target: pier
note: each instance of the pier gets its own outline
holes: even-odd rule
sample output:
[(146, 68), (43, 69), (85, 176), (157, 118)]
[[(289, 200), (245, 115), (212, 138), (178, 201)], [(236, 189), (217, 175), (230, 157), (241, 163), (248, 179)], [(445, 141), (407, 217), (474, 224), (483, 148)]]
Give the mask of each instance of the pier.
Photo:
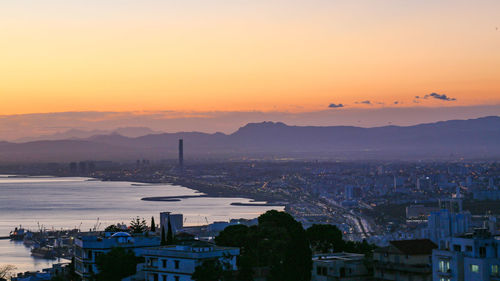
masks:
[(10, 239), (10, 236), (0, 236), (0, 240), (5, 240)]

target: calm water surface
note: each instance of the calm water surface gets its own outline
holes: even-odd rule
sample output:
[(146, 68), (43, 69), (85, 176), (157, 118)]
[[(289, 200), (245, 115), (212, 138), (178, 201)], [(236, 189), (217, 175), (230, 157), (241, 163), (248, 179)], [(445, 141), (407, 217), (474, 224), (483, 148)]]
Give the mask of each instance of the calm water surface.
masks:
[[(226, 221), (232, 218), (254, 218), (270, 209), (284, 209), (280, 207), (256, 206), (231, 206), (233, 202), (249, 203), (250, 199), (238, 198), (212, 198), (208, 197), (183, 199), (177, 202), (163, 202), (141, 201), (142, 197), (194, 195), (199, 193), (193, 190), (180, 186), (166, 185), (151, 185), (126, 182), (104, 182), (83, 178), (29, 177), (10, 177), (0, 175), (0, 236), (6, 236), (16, 226), (37, 230), (39, 225), (48, 229), (79, 228), (84, 231), (98, 225), (101, 230), (110, 224), (122, 222), (128, 223), (135, 216), (145, 217), (149, 224), (151, 216), (155, 216), (155, 221), (159, 222), (159, 212), (168, 211), (184, 214), (185, 225), (197, 225), (215, 221)], [(31, 258), (30, 250), (21, 243), (12, 242), (8, 240), (0, 240), (0, 264), (13, 264), (18, 267), (18, 271), (39, 270), (50, 266), (53, 261)]]

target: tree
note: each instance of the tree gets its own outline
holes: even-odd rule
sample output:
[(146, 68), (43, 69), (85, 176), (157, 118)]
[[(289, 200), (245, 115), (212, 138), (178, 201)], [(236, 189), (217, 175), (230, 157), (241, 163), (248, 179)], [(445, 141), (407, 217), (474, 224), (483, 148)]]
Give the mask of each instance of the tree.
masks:
[(223, 275), (223, 270), (222, 266), (218, 260), (207, 260), (202, 263), (202, 265), (196, 267), (191, 279), (195, 281), (218, 281), (222, 279)]
[(307, 281), (311, 279), (312, 261), (312, 255), (305, 231), (302, 226), (302, 224), (298, 222), (288, 213), (272, 210), (265, 213), (258, 218), (260, 232), (263, 234), (265, 243), (269, 250), (267, 256), (270, 267), (270, 272), (269, 281), (277, 281), (281, 280), (294, 281)]
[(170, 245), (174, 244), (174, 239), (171, 225), (170, 218), (169, 216), (168, 219), (168, 227), (167, 231), (166, 244), (168, 245)]
[(345, 244), (342, 238), (342, 233), (335, 225), (321, 224), (315, 224), (306, 230), (306, 234), (312, 249), (316, 252), (320, 253), (339, 252), (344, 250)]
[(130, 226), (132, 233), (137, 234), (143, 233), (147, 231), (148, 229), (147, 224), (144, 218), (142, 218), (142, 220), (138, 217), (137, 217), (131, 221)]
[(215, 243), (218, 245), (230, 247), (243, 247), (242, 242), (247, 238), (249, 227), (242, 225), (232, 225), (227, 227), (222, 231), (215, 238)]
[(15, 265), (11, 265), (7, 264), (9, 265), (0, 265), (0, 281), (1, 279), (5, 279), (5, 280), (13, 276), (14, 276), (15, 272), (16, 269), (17, 271), (17, 267), (13, 266)]
[(163, 246), (167, 245), (167, 243), (165, 237), (165, 228), (163, 227), (161, 227), (161, 246)]
[(96, 276), (96, 281), (119, 281), (126, 277), (136, 274), (136, 268), (137, 264), (141, 262), (143, 258), (136, 257), (133, 251), (120, 247), (116, 247), (111, 249), (111, 251), (105, 254), (101, 255), (96, 258), (96, 264), (99, 272)]
[(151, 221), (150, 231), (152, 232), (156, 232), (156, 227), (155, 223), (154, 216), (152, 216)]
[(226, 257), (221, 260), (215, 259), (205, 260), (202, 264), (196, 267), (194, 272), (191, 278), (195, 281), (231, 281), (235, 280), (234, 275), (232, 270), (226, 270), (229, 266), (229, 262), (227, 262)]
[(108, 225), (110, 226), (106, 227), (104, 231), (107, 232), (120, 232), (121, 230), (121, 229), (117, 227), (117, 226), (113, 224), (114, 225)]
[(310, 280), (310, 274), (312, 269), (311, 252), (305, 231), (300, 223), (295, 220), (292, 216), (284, 212), (273, 211), (269, 211), (258, 218), (259, 225), (250, 227), (242, 226), (230, 226), (223, 230), (215, 240), (218, 246), (227, 246), (240, 247), (241, 252), (238, 262), (239, 272), (237, 278), (243, 281), (252, 280), (253, 268), (258, 267), (268, 267), (270, 272), (266, 280), (273, 281), (279, 281), (283, 280), (292, 281), (306, 281)]

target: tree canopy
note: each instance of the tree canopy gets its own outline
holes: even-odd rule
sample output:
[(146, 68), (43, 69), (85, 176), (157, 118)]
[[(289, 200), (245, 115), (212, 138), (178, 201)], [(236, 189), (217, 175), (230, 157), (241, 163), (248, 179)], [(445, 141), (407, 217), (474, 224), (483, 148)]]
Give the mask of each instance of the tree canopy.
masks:
[(344, 244), (342, 233), (335, 225), (319, 224), (315, 224), (306, 230), (307, 237), (311, 246), (312, 250), (317, 253), (328, 253), (336, 251), (337, 252), (344, 250)]
[(136, 257), (133, 251), (120, 247), (114, 247), (110, 252), (96, 257), (96, 264), (99, 272), (96, 276), (96, 281), (119, 281), (126, 277), (136, 274), (136, 268), (137, 264), (141, 262), (142, 258)]
[(312, 268), (311, 252), (305, 231), (300, 223), (295, 220), (292, 216), (284, 212), (280, 212), (273, 210), (267, 212), (259, 217), (257, 226), (248, 227), (240, 225), (230, 226), (223, 230), (215, 240), (218, 245), (225, 246), (240, 247), (241, 254), (238, 260), (239, 271), (238, 280), (252, 280), (253, 268), (258, 267), (264, 267), (269, 269), (268, 281), (278, 281), (282, 280), (293, 281), (309, 281)]
[(117, 225), (112, 224), (112, 225), (107, 226), (104, 231), (107, 232), (118, 232), (122, 231), (121, 229), (116, 226)]

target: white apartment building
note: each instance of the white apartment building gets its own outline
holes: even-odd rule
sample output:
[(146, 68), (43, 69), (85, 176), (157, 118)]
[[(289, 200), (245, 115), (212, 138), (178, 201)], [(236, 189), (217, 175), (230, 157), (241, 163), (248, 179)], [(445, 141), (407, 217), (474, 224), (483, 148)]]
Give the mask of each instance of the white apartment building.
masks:
[(190, 241), (179, 245), (165, 246), (150, 248), (142, 251), (142, 255), (145, 259), (145, 264), (142, 269), (146, 281), (190, 281), (192, 275), (195, 271), (196, 267), (202, 265), (204, 261), (217, 259), (221, 262), (225, 270), (237, 270), (236, 260), (240, 253), (239, 248), (221, 247), (206, 242), (198, 241)]
[(140, 250), (149, 247), (155, 247), (160, 245), (160, 241), (159, 237), (144, 237), (140, 236), (136, 237), (132, 237), (129, 233), (122, 232), (118, 232), (109, 237), (105, 237), (96, 235), (80, 236), (75, 239), (74, 244), (75, 272), (81, 277), (83, 281), (91, 279), (98, 271), (96, 264), (96, 258), (100, 255), (107, 253), (114, 247), (123, 247), (134, 251), (136, 255), (140, 255)]
[(432, 260), (433, 264), (433, 281), (500, 281), (500, 240), (494, 237), (485, 229), (480, 229), (471, 234), (467, 234), (456, 237), (445, 238), (440, 241), (438, 249), (433, 250)]

